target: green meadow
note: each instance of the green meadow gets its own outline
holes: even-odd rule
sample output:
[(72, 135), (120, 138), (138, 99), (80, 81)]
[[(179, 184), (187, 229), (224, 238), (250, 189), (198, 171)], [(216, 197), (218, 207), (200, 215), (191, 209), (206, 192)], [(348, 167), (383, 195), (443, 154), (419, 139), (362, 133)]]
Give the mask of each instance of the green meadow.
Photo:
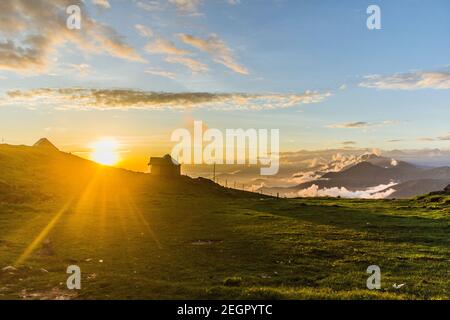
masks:
[[(144, 174), (100, 166), (68, 154), (23, 147), (0, 145), (0, 299), (450, 299), (450, 239), (449, 235), (450, 195), (424, 196), (409, 200), (353, 200), (328, 198), (302, 199), (279, 199), (221, 187), (205, 179), (163, 179)], [(67, 290), (68, 265), (79, 265), (82, 275), (82, 290)], [(368, 265), (378, 265), (382, 269), (381, 290), (367, 290)], [(393, 284), (405, 284), (396, 289)]]

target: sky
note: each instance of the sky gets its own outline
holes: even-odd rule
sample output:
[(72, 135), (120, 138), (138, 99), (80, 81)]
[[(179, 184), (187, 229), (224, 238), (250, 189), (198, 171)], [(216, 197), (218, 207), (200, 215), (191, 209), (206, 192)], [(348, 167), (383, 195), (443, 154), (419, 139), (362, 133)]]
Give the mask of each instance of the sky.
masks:
[[(103, 137), (112, 137), (119, 142), (123, 167), (143, 171), (149, 156), (169, 153), (172, 146), (169, 135), (178, 128), (191, 127), (194, 120), (201, 120), (208, 128), (253, 128), (280, 129), (281, 151), (288, 151), (344, 148), (414, 149), (431, 148), (450, 149), (450, 2), (446, 0), (353, 1), (245, 0), (90, 0), (80, 1), (58, 0), (3, 0), (0, 4), (0, 136), (5, 143), (30, 144), (46, 136), (62, 150), (88, 157), (91, 144)], [(74, 4), (81, 8), (81, 29), (67, 29), (67, 7)], [(368, 6), (374, 4), (380, 7), (381, 29), (369, 30), (366, 24)]]

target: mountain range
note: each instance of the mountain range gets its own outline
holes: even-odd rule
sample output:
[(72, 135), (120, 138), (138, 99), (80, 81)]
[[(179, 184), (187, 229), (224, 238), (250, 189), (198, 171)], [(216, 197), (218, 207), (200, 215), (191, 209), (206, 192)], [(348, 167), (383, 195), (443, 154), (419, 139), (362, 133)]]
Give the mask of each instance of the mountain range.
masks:
[(379, 198), (406, 198), (442, 189), (450, 184), (450, 166), (430, 168), (371, 154), (366, 156), (364, 161), (354, 164), (337, 172), (328, 172), (323, 174), (320, 178), (290, 187), (274, 187), (270, 188), (264, 187), (258, 190), (266, 194), (278, 194), (282, 196), (301, 196), (304, 190), (308, 190), (313, 187), (317, 190), (323, 190), (322, 195), (326, 195), (328, 190), (334, 189), (343, 190), (353, 193), (364, 191), (369, 191), (369, 195), (375, 196), (379, 193)]
[[(359, 156), (348, 163), (339, 159), (324, 166), (317, 165), (318, 170), (310, 172), (310, 179), (292, 186), (268, 186), (263, 178), (252, 182), (261, 184), (260, 188), (251, 189), (268, 195), (279, 195), (283, 197), (306, 197), (329, 196), (351, 198), (407, 198), (443, 189), (450, 184), (450, 166), (429, 167), (395, 159), (390, 157), (367, 153)], [(0, 191), (4, 191), (0, 197), (29, 197), (33, 195), (43, 196), (44, 190), (55, 184), (61, 185), (58, 189), (70, 189), (72, 183), (81, 184), (80, 172), (85, 172), (87, 176), (91, 176), (95, 171), (96, 166), (91, 162), (66, 153), (60, 152), (48, 139), (41, 139), (32, 147), (21, 146), (1, 145), (0, 152), (0, 164), (3, 169), (0, 175)], [(125, 170), (105, 168), (106, 171), (116, 172), (121, 175)], [(229, 177), (229, 186), (233, 186), (232, 173)], [(242, 186), (238, 183), (234, 183), (236, 189)], [(69, 179), (74, 174), (78, 179)], [(225, 176), (221, 179), (226, 181)]]

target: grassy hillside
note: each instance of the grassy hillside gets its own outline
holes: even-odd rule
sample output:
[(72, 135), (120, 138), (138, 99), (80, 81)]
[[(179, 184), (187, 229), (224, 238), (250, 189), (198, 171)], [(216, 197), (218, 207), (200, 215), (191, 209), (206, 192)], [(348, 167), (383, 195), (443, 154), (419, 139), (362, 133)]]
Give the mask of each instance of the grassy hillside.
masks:
[[(57, 299), (61, 298), (82, 299), (240, 298), (289, 299), (330, 298), (345, 299), (438, 299), (449, 298), (449, 212), (450, 197), (445, 195), (425, 196), (410, 200), (281, 199), (277, 199), (223, 188), (203, 179), (156, 179), (147, 175), (99, 166), (71, 155), (25, 147), (2, 146), (0, 151), (0, 268), (13, 266), (0, 271), (0, 299)], [(380, 265), (382, 272), (382, 291), (366, 290), (366, 267), (372, 264)], [(80, 265), (82, 273), (82, 289), (76, 292), (65, 289), (67, 265)], [(392, 288), (394, 283), (406, 283), (401, 289)]]

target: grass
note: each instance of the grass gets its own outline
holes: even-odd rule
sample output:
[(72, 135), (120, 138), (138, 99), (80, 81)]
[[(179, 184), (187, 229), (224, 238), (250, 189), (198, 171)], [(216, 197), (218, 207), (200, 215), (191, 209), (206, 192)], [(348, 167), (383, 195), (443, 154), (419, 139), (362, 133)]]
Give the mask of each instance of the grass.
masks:
[[(0, 198), (0, 267), (15, 266), (16, 270), (0, 271), (0, 299), (225, 299), (449, 299), (450, 280), (449, 196), (425, 196), (409, 200), (353, 200), (326, 198), (306, 199), (277, 199), (222, 188), (207, 181), (185, 178), (177, 180), (159, 180), (146, 175), (99, 167), (67, 155), (39, 155), (28, 149), (17, 152), (0, 147), (0, 167), (8, 154), (8, 173), (0, 173), (4, 188)], [(82, 273), (82, 289), (77, 291), (66, 290), (66, 267), (72, 264), (80, 266)], [(367, 267), (373, 264), (380, 265), (382, 273), (382, 290), (366, 290)], [(22, 153), (39, 165), (39, 172), (28, 166), (12, 165), (11, 155), (15, 156), (14, 163), (24, 163)], [(392, 288), (394, 283), (406, 283), (401, 289)], [(25, 191), (24, 196), (17, 196), (17, 190)], [(39, 156), (45, 156), (47, 160), (44, 164)], [(32, 179), (27, 174), (33, 170)]]

